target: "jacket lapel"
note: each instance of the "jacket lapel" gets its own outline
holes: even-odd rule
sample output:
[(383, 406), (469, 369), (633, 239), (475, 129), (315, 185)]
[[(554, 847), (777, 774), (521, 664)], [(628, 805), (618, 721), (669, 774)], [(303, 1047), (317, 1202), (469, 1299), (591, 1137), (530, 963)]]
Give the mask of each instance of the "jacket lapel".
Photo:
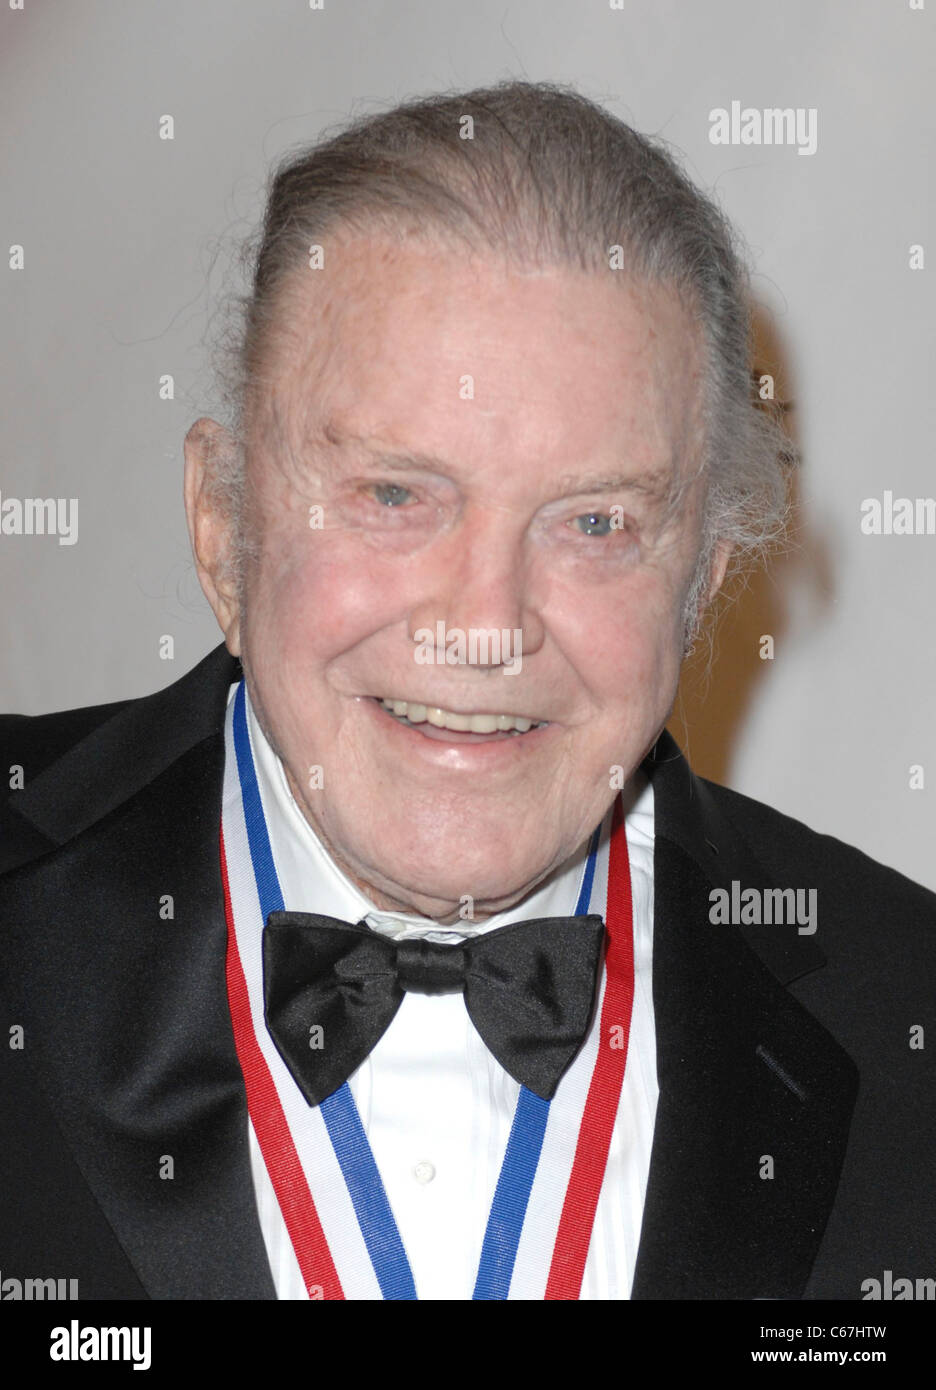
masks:
[(46, 1093), (80, 1169), (148, 1293), (155, 1298), (275, 1298), (256, 1210), (249, 1162), (246, 1099), (233, 1041), (225, 984), (226, 937), (218, 854), (223, 757), (223, 721), (228, 687), (241, 671), (221, 647), (170, 689), (127, 705), (18, 793), (17, 807), (57, 848), (0, 879), (0, 914), (6, 925), (7, 992), (26, 1033)]
[(655, 786), (655, 905), (653, 987), (660, 1092), (633, 1297), (641, 1299), (788, 1299), (802, 1296), (835, 1196), (857, 1089), (857, 1068), (841, 1047), (783, 986), (825, 963), (813, 936), (800, 936), (795, 925), (752, 928), (710, 923), (711, 888), (792, 886), (773, 883), (721, 810), (708, 785), (693, 776), (674, 742), (664, 734), (645, 767)]

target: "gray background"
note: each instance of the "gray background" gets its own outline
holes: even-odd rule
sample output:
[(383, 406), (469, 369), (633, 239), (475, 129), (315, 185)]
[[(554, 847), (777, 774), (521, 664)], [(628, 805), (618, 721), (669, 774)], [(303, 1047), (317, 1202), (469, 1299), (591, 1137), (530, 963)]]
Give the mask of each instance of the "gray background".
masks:
[[(644, 1), (613, 11), (607, 0), (329, 1), (318, 12), (299, 0), (27, 0), (22, 11), (0, 8), (1, 244), (26, 247), (25, 271), (0, 266), (2, 443), (0, 489), (4, 496), (79, 498), (79, 543), (61, 547), (54, 536), (0, 536), (2, 601), (0, 708), (33, 713), (144, 694), (176, 679), (219, 640), (191, 567), (181, 499), (182, 437), (193, 419), (216, 409), (202, 339), (218, 294), (232, 287), (230, 253), (258, 219), (267, 167), (280, 152), (342, 119), (410, 96), (517, 76), (570, 82), (642, 130), (662, 135), (685, 153), (690, 171), (738, 223), (755, 257), (764, 355), (779, 373), (804, 458), (796, 548), (751, 585), (723, 622), (711, 671), (690, 670), (671, 726), (698, 769), (844, 840), (936, 888), (932, 803), (936, 796), (934, 536), (862, 536), (859, 507), (866, 496), (933, 496), (933, 270), (909, 270), (909, 245), (932, 247), (933, 5), (915, 12), (906, 0)], [(819, 147), (811, 158), (789, 147), (711, 146), (708, 112), (735, 99), (747, 106), (817, 107)], [(758, 659), (759, 635), (776, 637), (775, 661)], [(924, 765), (927, 789), (909, 790), (909, 765)], [(175, 400), (158, 399), (161, 374), (174, 375)], [(175, 140), (158, 139), (158, 119), (174, 116)], [(174, 661), (159, 659), (161, 635), (174, 636)]]

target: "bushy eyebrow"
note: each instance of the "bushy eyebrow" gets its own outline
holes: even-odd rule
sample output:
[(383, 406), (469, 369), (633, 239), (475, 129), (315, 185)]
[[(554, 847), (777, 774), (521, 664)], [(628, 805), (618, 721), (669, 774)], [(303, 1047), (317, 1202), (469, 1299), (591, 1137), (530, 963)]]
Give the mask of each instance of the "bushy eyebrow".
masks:
[(559, 480), (560, 496), (567, 497), (590, 493), (606, 493), (622, 491), (636, 491), (653, 498), (663, 499), (669, 496), (673, 485), (672, 474), (667, 470), (656, 470), (640, 474), (588, 475), (565, 475)]
[[(656, 469), (638, 474), (629, 473), (576, 475), (571, 473), (562, 476), (558, 482), (557, 500), (588, 494), (627, 491), (636, 492), (658, 501), (672, 500), (674, 489), (674, 477), (669, 469)], [(389, 471), (430, 472), (446, 477), (451, 476), (451, 467), (444, 459), (419, 452), (385, 450), (366, 437), (340, 432), (330, 424), (326, 424), (323, 431), (325, 438), (335, 446), (341, 447), (351, 443), (361, 446), (370, 453), (369, 464)]]

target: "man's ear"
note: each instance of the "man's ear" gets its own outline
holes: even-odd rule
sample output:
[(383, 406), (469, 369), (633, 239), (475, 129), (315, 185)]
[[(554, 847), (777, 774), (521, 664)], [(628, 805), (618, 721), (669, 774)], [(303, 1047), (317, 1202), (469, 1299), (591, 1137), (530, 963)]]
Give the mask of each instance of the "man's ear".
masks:
[(724, 539), (717, 541), (713, 554), (708, 586), (705, 599), (705, 605), (711, 604), (721, 588), (725, 578), (729, 561), (734, 547), (730, 541)]
[(232, 458), (235, 445), (229, 431), (213, 420), (203, 416), (191, 426), (184, 440), (185, 473), (184, 496), (188, 528), (197, 572), (201, 586), (223, 632), (228, 650), (235, 656), (240, 656), (240, 612), (235, 576), (233, 519), (226, 513), (214, 482), (217, 470), (227, 453)]

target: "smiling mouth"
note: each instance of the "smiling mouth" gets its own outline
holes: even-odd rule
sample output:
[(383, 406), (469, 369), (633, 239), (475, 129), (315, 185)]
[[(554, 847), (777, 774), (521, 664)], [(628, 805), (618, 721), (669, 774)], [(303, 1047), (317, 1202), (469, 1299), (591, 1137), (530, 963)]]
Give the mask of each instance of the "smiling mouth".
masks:
[(547, 721), (537, 721), (524, 716), (480, 712), (465, 714), (419, 703), (385, 697), (375, 697), (382, 708), (403, 725), (415, 728), (426, 736), (438, 738), (450, 734), (469, 736), (471, 742), (521, 737), (532, 731), (546, 727)]

